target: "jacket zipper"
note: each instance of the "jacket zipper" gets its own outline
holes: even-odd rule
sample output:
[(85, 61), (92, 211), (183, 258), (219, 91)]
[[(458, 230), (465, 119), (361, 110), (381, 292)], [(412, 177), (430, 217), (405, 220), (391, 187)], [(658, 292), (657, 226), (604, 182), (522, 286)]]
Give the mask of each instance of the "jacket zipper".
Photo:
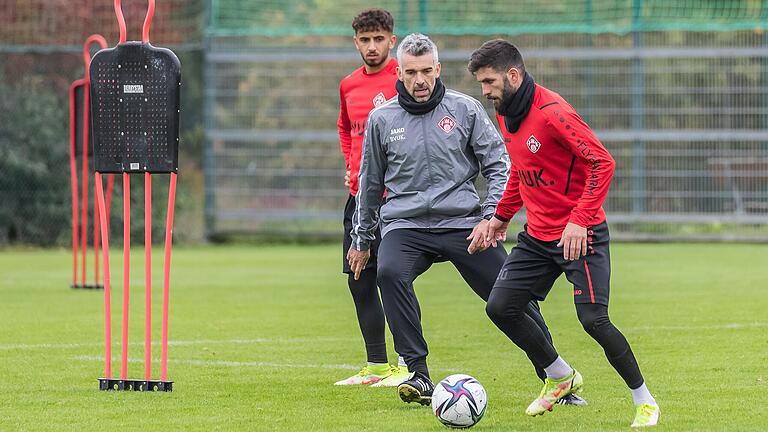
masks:
[(427, 229), (432, 228), (431, 218), (431, 214), (432, 198), (428, 192), (432, 187), (431, 155), (429, 149), (429, 140), (427, 139), (426, 120), (426, 115), (421, 115), (421, 120), (423, 139), (426, 154), (427, 158), (428, 182), (428, 187), (426, 193), (428, 198), (427, 203)]

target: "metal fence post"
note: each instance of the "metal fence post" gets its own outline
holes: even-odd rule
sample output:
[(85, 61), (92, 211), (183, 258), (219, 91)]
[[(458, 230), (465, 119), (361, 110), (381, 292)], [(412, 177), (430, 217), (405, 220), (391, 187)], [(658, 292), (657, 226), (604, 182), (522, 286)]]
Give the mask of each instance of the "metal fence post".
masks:
[[(595, 72), (594, 65), (591, 63), (587, 65), (586, 72), (585, 88), (586, 92), (585, 98), (586, 112), (583, 119), (588, 123), (590, 123), (592, 118), (594, 103), (594, 78)], [(589, 28), (593, 28), (593, 4), (592, 0), (586, 0), (585, 7), (585, 19)], [(592, 33), (586, 33), (586, 48), (593, 48), (593, 37)]]
[[(638, 54), (640, 48), (642, 48), (641, 16), (643, 0), (633, 0), (633, 28), (632, 35), (634, 55), (632, 61), (632, 80), (630, 125), (632, 130), (640, 132), (644, 126), (644, 70), (643, 61)], [(631, 185), (632, 213), (643, 213), (645, 209), (645, 143), (639, 139), (634, 139), (632, 150), (632, 170)]]
[[(216, 66), (210, 58), (213, 37), (210, 31), (205, 31), (203, 37), (203, 51), (202, 55), (203, 61), (203, 124), (204, 134), (203, 157), (204, 187), (204, 235), (207, 240), (216, 232), (216, 201), (215, 193), (216, 179), (215, 175), (216, 167), (215, 154), (212, 140), (208, 132), (214, 127), (215, 118), (216, 90)], [(213, 28), (218, 0), (212, 0), (210, 3), (206, 2), (205, 23)]]
[(428, 0), (419, 0), (419, 31), (423, 33), (425, 32), (429, 32), (428, 27), (428, 13), (427, 8), (428, 4)]

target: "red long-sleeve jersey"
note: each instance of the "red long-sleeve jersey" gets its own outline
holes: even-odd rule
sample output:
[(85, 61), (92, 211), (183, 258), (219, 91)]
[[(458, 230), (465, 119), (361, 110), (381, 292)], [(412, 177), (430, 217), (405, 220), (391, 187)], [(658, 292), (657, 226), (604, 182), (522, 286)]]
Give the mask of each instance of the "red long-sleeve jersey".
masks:
[(369, 75), (363, 66), (344, 78), (340, 84), (340, 111), (337, 125), (341, 148), (346, 164), (346, 169), (350, 171), (350, 194), (356, 195), (358, 188), (358, 178), (364, 133), (369, 112), (375, 107), (382, 104), (397, 94), (395, 87), (397, 63), (395, 59), (390, 59), (386, 67), (380, 71)]
[(606, 198), (615, 167), (614, 160), (589, 127), (560, 95), (536, 84), (531, 110), (516, 133), (511, 133), (506, 130), (503, 117), (496, 114), (512, 164), (510, 175), (505, 191), (496, 209), (497, 215), (504, 219), (510, 219), (523, 205), (527, 208), (528, 233), (535, 238), (544, 241), (559, 240), (567, 223), (571, 222), (583, 227), (591, 227), (604, 221), (606, 217), (602, 205)]

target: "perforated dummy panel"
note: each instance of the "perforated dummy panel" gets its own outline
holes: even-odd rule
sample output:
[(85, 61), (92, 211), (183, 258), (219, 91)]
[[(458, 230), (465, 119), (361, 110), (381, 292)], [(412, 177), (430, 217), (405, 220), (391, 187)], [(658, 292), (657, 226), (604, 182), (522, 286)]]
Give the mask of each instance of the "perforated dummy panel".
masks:
[(91, 141), (93, 145), (95, 170), (108, 173), (131, 172), (176, 172), (178, 168), (179, 118), (181, 76), (179, 60), (172, 51), (137, 42), (129, 42), (113, 48), (100, 51), (94, 56), (90, 67), (91, 87)]

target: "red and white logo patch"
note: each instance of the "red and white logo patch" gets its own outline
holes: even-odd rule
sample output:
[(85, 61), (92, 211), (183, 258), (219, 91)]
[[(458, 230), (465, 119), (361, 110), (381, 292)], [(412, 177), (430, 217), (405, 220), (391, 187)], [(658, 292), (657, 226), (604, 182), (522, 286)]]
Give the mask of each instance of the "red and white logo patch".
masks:
[(541, 146), (541, 144), (532, 134), (527, 141), (526, 144), (529, 149), (532, 153), (536, 153), (539, 149)]
[(456, 123), (454, 119), (453, 119), (449, 116), (445, 116), (439, 121), (438, 125), (445, 133), (449, 133), (456, 127)]
[(374, 97), (373, 101), (374, 107), (377, 107), (381, 105), (386, 102), (386, 98), (382, 92), (380, 92)]

